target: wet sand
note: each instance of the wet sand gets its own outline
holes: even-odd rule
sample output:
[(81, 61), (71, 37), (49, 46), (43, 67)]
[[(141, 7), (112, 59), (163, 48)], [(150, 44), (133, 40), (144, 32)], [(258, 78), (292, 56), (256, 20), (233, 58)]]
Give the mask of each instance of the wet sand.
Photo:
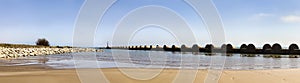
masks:
[[(0, 82), (3, 83), (80, 83), (80, 81), (79, 77), (78, 77), (75, 69), (62, 69), (64, 70), (51, 69), (51, 68), (39, 65), (31, 65), (29, 66), (4, 66), (0, 67)], [(277, 69), (275, 70), (226, 70), (222, 72), (221, 78), (218, 83), (300, 83), (300, 69)], [(173, 82), (177, 75), (179, 71), (178, 69), (164, 69), (159, 75), (152, 79), (148, 80), (137, 80), (133, 78), (128, 77), (116, 68), (106, 68), (104, 69), (83, 69), (81, 70), (88, 71), (101, 70), (108, 80), (109, 82), (114, 83), (168, 83)], [(196, 75), (195, 83), (203, 83), (206, 78), (208, 71), (206, 70), (198, 70), (197, 74)], [(133, 71), (134, 73), (143, 75), (143, 73), (148, 72), (152, 72), (160, 69), (143, 69), (143, 72), (138, 71), (134, 71), (137, 69), (130, 68), (126, 68)]]

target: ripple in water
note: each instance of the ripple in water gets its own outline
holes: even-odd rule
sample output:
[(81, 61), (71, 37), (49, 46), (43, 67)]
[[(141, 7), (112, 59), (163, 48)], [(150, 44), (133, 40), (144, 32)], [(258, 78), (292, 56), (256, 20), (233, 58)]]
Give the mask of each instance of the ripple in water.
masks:
[[(124, 67), (147, 68), (180, 68), (203, 69), (213, 69), (223, 67), (223, 69), (238, 70), (243, 70), (264, 69), (279, 69), (296, 68), (300, 68), (300, 58), (265, 58), (261, 56), (255, 57), (241, 57), (240, 54), (233, 54), (233, 56), (223, 56), (220, 54), (213, 55), (211, 56), (204, 53), (198, 53), (196, 54), (175, 52), (177, 53), (158, 51), (139, 51), (129, 50), (131, 51), (125, 50), (105, 50), (104, 52), (96, 53), (75, 53), (41, 56), (24, 57), (15, 59), (8, 60), (0, 59), (0, 66), (28, 65), (35, 64), (39, 64), (56, 68), (60, 69), (69, 68), (101, 68)], [(221, 63), (212, 63), (212, 60), (218, 60), (214, 58), (220, 58), (225, 59), (225, 63), (219, 62)], [(84, 58), (75, 60), (73, 56), (79, 56), (77, 55), (89, 58), (95, 56), (97, 57), (94, 59), (86, 59)], [(97, 67), (90, 65), (85, 62), (92, 62), (97, 63)], [(75, 62), (79, 64), (74, 65)]]

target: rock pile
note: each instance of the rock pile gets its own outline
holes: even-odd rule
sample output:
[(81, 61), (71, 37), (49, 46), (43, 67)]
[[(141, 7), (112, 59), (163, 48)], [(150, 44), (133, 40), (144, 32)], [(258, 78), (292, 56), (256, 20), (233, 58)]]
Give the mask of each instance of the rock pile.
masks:
[(20, 57), (33, 56), (46, 55), (59, 54), (68, 53), (85, 52), (101, 52), (103, 51), (99, 49), (87, 48), (14, 48), (0, 47), (0, 58), (13, 58)]

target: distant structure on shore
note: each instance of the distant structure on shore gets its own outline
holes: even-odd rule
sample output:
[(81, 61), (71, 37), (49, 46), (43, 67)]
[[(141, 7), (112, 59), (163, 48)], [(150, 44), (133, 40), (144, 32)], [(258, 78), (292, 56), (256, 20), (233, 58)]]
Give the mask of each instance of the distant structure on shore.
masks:
[(215, 46), (211, 44), (207, 44), (204, 48), (202, 48), (196, 44), (195, 43), (192, 47), (188, 47), (185, 45), (181, 45), (181, 47), (179, 47), (175, 45), (173, 45), (170, 47), (166, 45), (163, 45), (163, 47), (157, 45), (154, 47), (151, 46), (153, 45), (147, 46), (148, 45), (142, 46), (125, 46), (109, 47), (107, 42), (107, 46), (106, 49), (119, 49), (138, 50), (148, 50), (159, 51), (163, 51), (182, 52), (205, 52), (209, 53), (213, 52), (220, 53), (232, 53), (251, 54), (273, 54), (292, 55), (300, 55), (300, 51), (298, 45), (296, 44), (291, 44), (288, 49), (282, 49), (281, 45), (277, 43), (276, 43), (271, 46), (270, 44), (266, 44), (261, 48), (255, 48), (257, 47), (253, 44), (243, 44), (239, 47), (241, 48), (235, 48), (230, 44), (224, 44), (219, 48), (213, 47)]
[(111, 49), (111, 47), (109, 47), (109, 41), (107, 41), (107, 44), (106, 49)]

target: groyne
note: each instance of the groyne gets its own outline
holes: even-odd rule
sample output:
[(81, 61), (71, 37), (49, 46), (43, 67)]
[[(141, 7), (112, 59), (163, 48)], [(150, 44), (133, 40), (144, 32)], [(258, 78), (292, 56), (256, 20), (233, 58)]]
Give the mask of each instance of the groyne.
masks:
[(175, 45), (169, 46), (165, 45), (161, 46), (158, 45), (154, 46), (150, 45), (150, 46), (145, 45), (143, 46), (120, 46), (110, 47), (107, 49), (118, 49), (137, 50), (147, 50), (160, 51), (164, 51), (183, 52), (203, 52), (212, 53), (210, 52), (219, 53), (231, 53), (250, 54), (271, 54), (290, 55), (300, 55), (300, 51), (298, 45), (296, 44), (292, 44), (287, 48), (289, 49), (283, 49), (280, 44), (276, 43), (272, 45), (268, 44), (263, 45), (263, 47), (262, 48), (258, 48), (253, 44), (243, 44), (238, 48), (234, 48), (233, 45), (229, 44), (223, 44), (223, 45), (219, 47), (215, 47), (214, 45), (210, 44), (205, 45), (204, 47), (200, 47), (199, 45), (195, 44), (193, 46), (189, 47), (185, 45), (181, 45), (180, 47)]

